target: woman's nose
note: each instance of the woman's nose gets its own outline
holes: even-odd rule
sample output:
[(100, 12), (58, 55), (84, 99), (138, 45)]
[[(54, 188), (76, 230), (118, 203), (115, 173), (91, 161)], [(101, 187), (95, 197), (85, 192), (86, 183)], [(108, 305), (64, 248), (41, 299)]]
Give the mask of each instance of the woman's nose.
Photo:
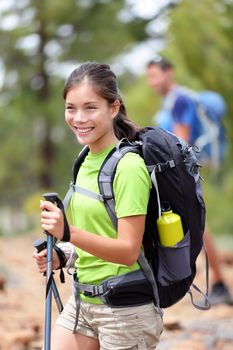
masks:
[(86, 118), (84, 113), (80, 110), (77, 110), (75, 114), (74, 115), (74, 121), (78, 122), (82, 122), (85, 121)]

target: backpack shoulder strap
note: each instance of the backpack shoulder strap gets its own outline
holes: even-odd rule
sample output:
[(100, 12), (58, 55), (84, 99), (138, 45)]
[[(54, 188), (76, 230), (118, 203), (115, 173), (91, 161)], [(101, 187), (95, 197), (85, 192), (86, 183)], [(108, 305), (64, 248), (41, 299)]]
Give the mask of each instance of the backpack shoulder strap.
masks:
[(72, 169), (72, 180), (70, 184), (70, 186), (63, 200), (63, 205), (65, 209), (66, 210), (72, 196), (75, 191), (75, 184), (77, 176), (79, 170), (81, 165), (83, 162), (89, 151), (89, 149), (86, 145), (81, 151), (78, 156), (74, 162)]
[(104, 203), (107, 211), (115, 227), (117, 228), (117, 219), (115, 211), (115, 201), (113, 189), (113, 182), (117, 166), (120, 160), (125, 154), (129, 152), (140, 153), (138, 144), (128, 144), (122, 147), (120, 141), (117, 145), (115, 150), (109, 154), (109, 156), (105, 159), (99, 172), (98, 179), (99, 190), (104, 199)]
[[(115, 211), (115, 202), (113, 188), (113, 181), (117, 166), (120, 160), (126, 153), (131, 152), (141, 154), (140, 149), (141, 145), (142, 146), (141, 142), (136, 142), (120, 148), (120, 143), (117, 145), (116, 150), (107, 157), (102, 166), (99, 172), (98, 182), (99, 186), (100, 194), (102, 194), (104, 198), (104, 202), (106, 210), (114, 225), (117, 229), (117, 219)], [(145, 275), (150, 283), (151, 283), (154, 297), (159, 312), (162, 318), (163, 313), (160, 307), (159, 300), (157, 285), (154, 278), (153, 273), (145, 257), (141, 251), (138, 261)]]
[(172, 111), (176, 102), (177, 98), (184, 96), (189, 99), (190, 99), (195, 105), (198, 99), (197, 96), (199, 95), (194, 91), (184, 86), (178, 85), (175, 88), (168, 93), (164, 100), (164, 108), (170, 111)]
[(74, 184), (75, 184), (77, 176), (79, 170), (81, 165), (83, 162), (89, 151), (89, 150), (88, 146), (85, 146), (81, 151), (78, 156), (74, 162), (72, 169), (72, 180)]

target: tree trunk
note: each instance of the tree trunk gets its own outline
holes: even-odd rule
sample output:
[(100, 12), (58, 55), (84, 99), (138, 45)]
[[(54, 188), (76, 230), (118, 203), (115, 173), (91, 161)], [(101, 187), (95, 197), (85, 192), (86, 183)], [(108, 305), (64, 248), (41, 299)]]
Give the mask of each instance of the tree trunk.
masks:
[[(45, 107), (43, 118), (43, 135), (41, 135), (41, 143), (39, 152), (40, 156), (40, 163), (39, 184), (42, 188), (47, 189), (51, 188), (53, 183), (52, 178), (52, 167), (54, 160), (54, 148), (53, 143), (51, 138), (52, 124), (49, 115)], [(38, 50), (38, 56), (40, 60), (39, 72), (39, 76), (42, 80), (43, 84), (39, 95), (39, 103), (46, 106), (46, 105), (50, 99), (51, 94), (50, 89), (50, 78), (46, 70), (46, 62), (47, 58), (45, 52), (45, 45), (49, 39), (46, 34), (46, 26), (42, 19), (40, 19), (40, 25), (38, 30), (38, 34), (40, 37), (40, 44)]]

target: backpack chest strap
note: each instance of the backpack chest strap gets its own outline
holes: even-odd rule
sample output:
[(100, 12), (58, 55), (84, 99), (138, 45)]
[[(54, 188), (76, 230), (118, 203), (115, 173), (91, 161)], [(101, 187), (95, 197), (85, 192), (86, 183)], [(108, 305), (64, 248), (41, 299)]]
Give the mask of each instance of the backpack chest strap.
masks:
[(97, 193), (81, 187), (76, 185), (71, 186), (73, 187), (73, 192), (76, 192), (86, 196), (95, 200), (97, 200), (103, 202), (105, 201), (103, 200), (105, 200), (103, 195)]
[(79, 193), (95, 200), (97, 200), (103, 202), (106, 200), (105, 196), (95, 192), (89, 190), (73, 184), (72, 182), (70, 185), (70, 187), (63, 201), (63, 204), (66, 209), (73, 194), (74, 192)]

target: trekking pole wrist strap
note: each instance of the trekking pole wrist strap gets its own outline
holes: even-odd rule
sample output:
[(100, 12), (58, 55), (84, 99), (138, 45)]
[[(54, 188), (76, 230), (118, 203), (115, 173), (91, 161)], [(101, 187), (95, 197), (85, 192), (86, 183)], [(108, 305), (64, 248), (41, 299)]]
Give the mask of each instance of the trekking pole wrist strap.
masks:
[(65, 212), (64, 206), (61, 200), (57, 197), (56, 201), (58, 208), (62, 211), (63, 215), (64, 225), (63, 238), (62, 236), (61, 241), (66, 242), (70, 242), (70, 231), (69, 226)]
[(65, 212), (63, 210), (64, 226), (63, 236), (61, 240), (61, 241), (66, 242), (70, 242), (70, 230), (68, 222), (66, 216)]
[(66, 265), (67, 260), (65, 254), (62, 250), (62, 249), (57, 246), (57, 245), (53, 245), (55, 246), (53, 247), (57, 254), (59, 259), (60, 264), (58, 268), (59, 269), (61, 269), (65, 267)]
[(65, 283), (65, 277), (63, 269), (66, 265), (66, 257), (63, 251), (56, 245), (54, 245), (53, 248), (57, 254), (60, 264), (58, 268), (56, 269), (59, 270), (60, 270), (60, 279), (61, 283)]

